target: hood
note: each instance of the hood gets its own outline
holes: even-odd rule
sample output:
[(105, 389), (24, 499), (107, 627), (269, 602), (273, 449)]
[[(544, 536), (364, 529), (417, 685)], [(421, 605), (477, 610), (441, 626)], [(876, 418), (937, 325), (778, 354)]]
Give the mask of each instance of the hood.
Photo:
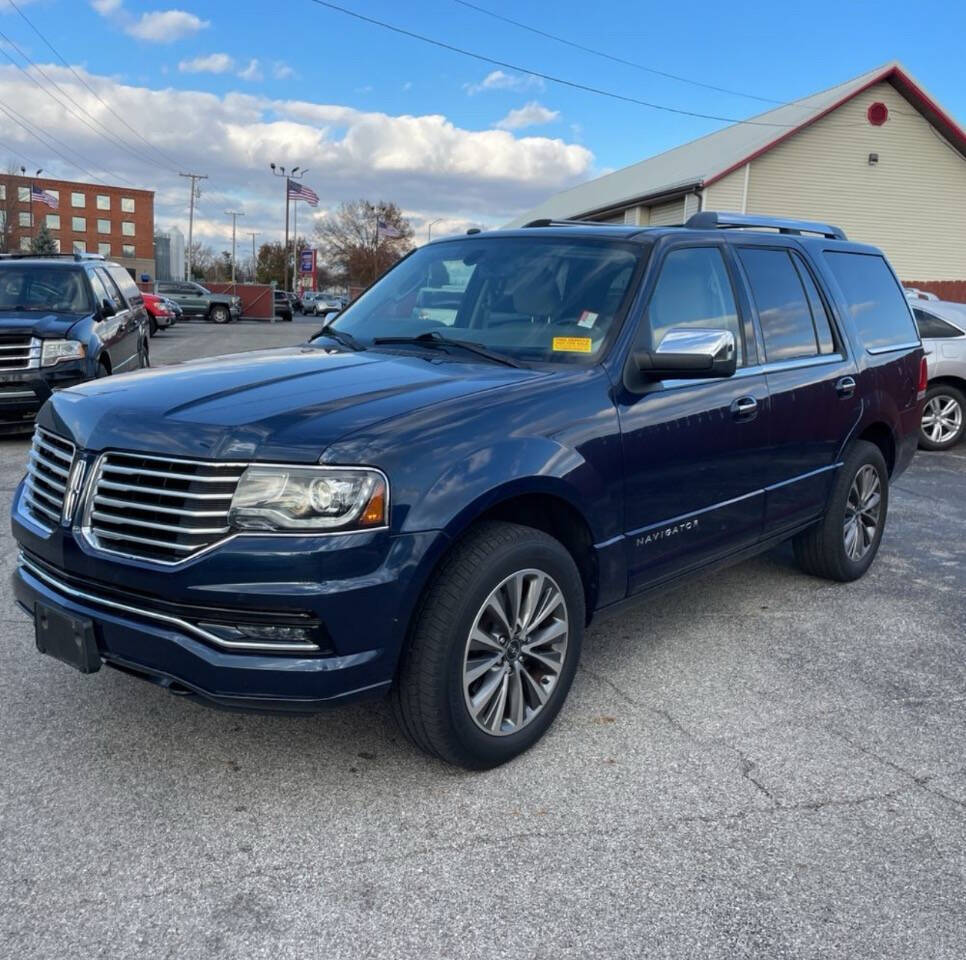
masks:
[(38, 418), (41, 425), (73, 437), (77, 444), (90, 450), (123, 449), (187, 457), (317, 462), (326, 446), (356, 431), (424, 407), (546, 376), (538, 371), (451, 360), (441, 354), (391, 354), (373, 351), (346, 353), (312, 344), (229, 356), (107, 378), (55, 393)]
[(0, 336), (7, 334), (20, 334), (34, 336), (42, 338), (52, 338), (63, 337), (81, 319), (83, 315), (73, 314), (66, 315), (50, 313), (46, 314), (39, 311), (25, 311), (17, 313), (8, 312), (0, 313)]

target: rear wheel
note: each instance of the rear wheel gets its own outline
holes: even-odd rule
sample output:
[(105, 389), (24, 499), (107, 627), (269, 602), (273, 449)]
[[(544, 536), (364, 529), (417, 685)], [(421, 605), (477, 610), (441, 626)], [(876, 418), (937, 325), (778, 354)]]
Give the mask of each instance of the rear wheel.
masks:
[(966, 397), (959, 389), (943, 384), (939, 384), (929, 388), (926, 394), (921, 423), (919, 445), (923, 449), (936, 451), (949, 449), (961, 440), (966, 429)]
[(216, 305), (211, 308), (209, 316), (212, 321), (217, 324), (225, 324), (229, 322), (231, 318), (229, 309), (223, 305)]
[(819, 577), (846, 582), (858, 579), (869, 569), (878, 551), (887, 516), (889, 487), (888, 469), (879, 447), (864, 441), (858, 441), (854, 445), (838, 475), (826, 515), (822, 521), (795, 537), (793, 544), (797, 561), (806, 572)]
[(560, 542), (538, 530), (509, 523), (487, 523), (474, 530), (455, 548), (426, 592), (392, 695), (394, 711), (401, 728), (416, 745), (450, 763), (473, 769), (485, 769), (504, 763), (531, 747), (549, 728), (567, 696), (579, 659), (585, 612), (583, 586), (573, 558)]
[(145, 338), (139, 343), (138, 354), (138, 369), (144, 369), (150, 367), (149, 346), (147, 338)]

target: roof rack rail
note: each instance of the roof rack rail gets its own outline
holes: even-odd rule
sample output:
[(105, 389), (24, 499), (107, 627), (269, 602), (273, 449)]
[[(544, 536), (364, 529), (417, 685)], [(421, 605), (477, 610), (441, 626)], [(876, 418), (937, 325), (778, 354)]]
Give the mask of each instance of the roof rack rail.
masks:
[(39, 253), (24, 251), (15, 251), (17, 252), (0, 253), (0, 259), (67, 259), (75, 261), (96, 260), (105, 260), (104, 255), (97, 253), (78, 252), (68, 253)]
[(817, 222), (759, 215), (730, 213), (711, 211), (702, 211), (691, 216), (684, 225), (691, 229), (728, 229), (761, 228), (774, 229), (781, 233), (799, 235), (806, 233), (816, 234), (830, 239), (847, 240), (846, 234), (841, 228), (833, 225)]
[(560, 219), (542, 218), (533, 220), (524, 224), (523, 228), (530, 228), (568, 226), (605, 225), (597, 221), (573, 219)]

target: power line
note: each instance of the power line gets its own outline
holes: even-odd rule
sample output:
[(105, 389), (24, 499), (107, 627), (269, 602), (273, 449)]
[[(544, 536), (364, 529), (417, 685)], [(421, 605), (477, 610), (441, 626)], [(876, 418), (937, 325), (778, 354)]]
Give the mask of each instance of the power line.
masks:
[[(79, 164), (50, 144), (44, 138), (48, 139), (60, 144), (67, 150), (72, 149), (52, 135), (46, 133), (42, 137), (35, 127), (13, 108), (0, 103), (0, 110), (18, 125), (67, 163), (71, 167), (84, 173), (97, 183), (102, 183), (101, 178)], [(89, 163), (97, 164), (78, 153), (77, 155)]]
[[(43, 42), (86, 89), (119, 121), (134, 135), (176, 168), (178, 164), (176, 160), (148, 140), (125, 120), (106, 100), (102, 98), (92, 86), (79, 74), (17, 5), (13, 0), (7, 0), (7, 2), (31, 28)], [(176, 172), (172, 168), (169, 172)]]
[(686, 110), (652, 102), (555, 76), (461, 48), (353, 11), (326, 0), (311, 0), (311, 2), (384, 29), (494, 66), (501, 67), (574, 89), (649, 108), (679, 115), (728, 123), (776, 128), (791, 128), (798, 125), (734, 118)]
[(777, 105), (783, 104), (783, 101), (733, 90), (656, 69), (564, 38), (519, 21), (465, 0), (453, 0), (457, 4), (543, 37), (596, 56), (658, 76), (725, 94)]
[(5, 143), (0, 142), (0, 148), (1, 148), (19, 157), (31, 166), (39, 168), (41, 165), (29, 157), (13, 147), (12, 147)]
[[(99, 131), (83, 117), (76, 113), (71, 106), (62, 102), (25, 69), (13, 59), (11, 55), (4, 49), (0, 48), (0, 50), (15, 67), (44, 93), (59, 106), (80, 121), (98, 136), (108, 141), (113, 146), (118, 145)], [(126, 178), (107, 169), (107, 171), (112, 177), (134, 187), (134, 183)], [(0, 37), (19, 51), (18, 47), (0, 30)]]

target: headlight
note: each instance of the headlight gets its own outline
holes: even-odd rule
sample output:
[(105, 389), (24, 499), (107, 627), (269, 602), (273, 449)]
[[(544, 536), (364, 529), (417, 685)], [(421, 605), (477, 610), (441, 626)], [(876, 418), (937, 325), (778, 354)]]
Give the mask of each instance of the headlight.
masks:
[(52, 366), (60, 362), (85, 358), (86, 350), (83, 343), (70, 340), (57, 339), (43, 341), (42, 356), (41, 364), (43, 367)]
[(240, 480), (231, 504), (229, 521), (233, 528), (241, 530), (324, 531), (368, 529), (387, 525), (389, 492), (385, 476), (379, 471), (366, 468), (327, 468), (268, 466), (255, 465), (247, 468)]

